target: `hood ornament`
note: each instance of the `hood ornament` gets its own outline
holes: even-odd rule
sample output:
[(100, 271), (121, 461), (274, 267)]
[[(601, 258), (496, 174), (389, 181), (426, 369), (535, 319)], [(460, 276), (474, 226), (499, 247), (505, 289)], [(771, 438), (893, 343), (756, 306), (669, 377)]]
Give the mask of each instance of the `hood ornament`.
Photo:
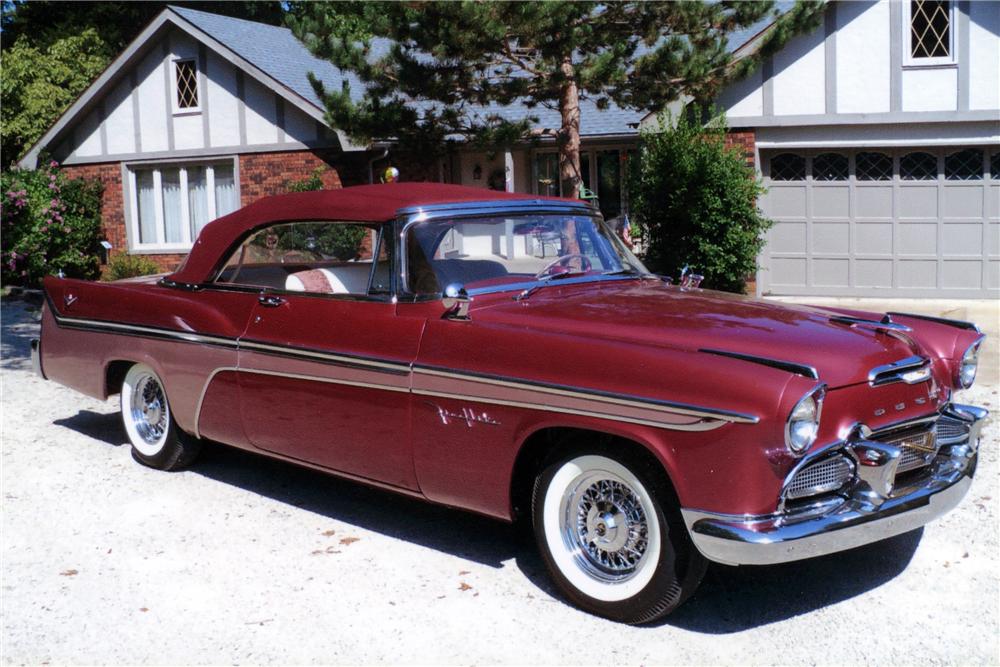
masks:
[(678, 285), (683, 288), (698, 288), (704, 279), (703, 275), (691, 272), (688, 265), (685, 265), (681, 270)]

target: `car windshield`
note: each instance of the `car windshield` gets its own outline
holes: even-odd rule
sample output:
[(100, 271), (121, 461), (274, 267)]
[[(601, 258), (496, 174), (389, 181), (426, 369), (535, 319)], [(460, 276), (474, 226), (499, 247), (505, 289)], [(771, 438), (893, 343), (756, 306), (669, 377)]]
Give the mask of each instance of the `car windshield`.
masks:
[(646, 275), (648, 271), (598, 219), (585, 215), (540, 214), (521, 216), (504, 216), (435, 220), (417, 223), (408, 228), (405, 238), (405, 269), (407, 290), (416, 295), (438, 294), (449, 284), (461, 284), (469, 291), (494, 291), (519, 288), (524, 284), (591, 276), (595, 277), (632, 274)]

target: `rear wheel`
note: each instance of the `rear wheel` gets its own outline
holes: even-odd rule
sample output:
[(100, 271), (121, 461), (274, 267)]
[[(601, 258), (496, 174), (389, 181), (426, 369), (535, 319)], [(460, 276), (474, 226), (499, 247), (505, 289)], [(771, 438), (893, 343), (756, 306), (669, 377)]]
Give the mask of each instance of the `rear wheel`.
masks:
[(124, 427), (130, 442), (133, 458), (144, 465), (161, 470), (175, 470), (190, 464), (200, 451), (200, 442), (181, 433), (172, 416), (163, 383), (152, 368), (144, 364), (135, 364), (128, 371), (123, 381), (120, 397), (121, 413)]
[(532, 502), (535, 535), (542, 555), (556, 584), (571, 601), (588, 611), (616, 621), (635, 624), (650, 622), (670, 613), (696, 589), (707, 564), (691, 543), (666, 482), (648, 474), (648, 466), (639, 465), (620, 454), (594, 450), (563, 456), (546, 467), (536, 480)]

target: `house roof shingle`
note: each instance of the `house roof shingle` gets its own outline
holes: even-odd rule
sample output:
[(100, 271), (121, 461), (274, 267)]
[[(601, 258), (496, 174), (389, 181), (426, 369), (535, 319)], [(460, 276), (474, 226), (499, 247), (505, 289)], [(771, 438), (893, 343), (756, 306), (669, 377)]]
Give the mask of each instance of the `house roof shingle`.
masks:
[[(208, 34), (318, 108), (323, 110), (323, 105), (310, 84), (307, 73), (312, 72), (330, 89), (339, 90), (345, 77), (351, 88), (353, 98), (360, 99), (365, 87), (355, 75), (343, 72), (327, 61), (315, 57), (287, 28), (269, 25), (171, 5), (171, 10), (200, 30)], [(636, 134), (636, 128), (644, 113), (612, 106), (606, 110), (599, 110), (593, 101), (583, 100), (581, 104), (581, 135), (588, 136)], [(497, 114), (509, 120), (519, 120), (529, 116), (538, 118), (537, 128), (557, 129), (561, 126), (559, 110), (540, 107), (529, 108), (522, 104), (514, 104), (506, 107), (494, 106), (482, 109), (483, 114)], [(385, 49), (387, 44), (376, 41), (372, 48), (377, 52)]]

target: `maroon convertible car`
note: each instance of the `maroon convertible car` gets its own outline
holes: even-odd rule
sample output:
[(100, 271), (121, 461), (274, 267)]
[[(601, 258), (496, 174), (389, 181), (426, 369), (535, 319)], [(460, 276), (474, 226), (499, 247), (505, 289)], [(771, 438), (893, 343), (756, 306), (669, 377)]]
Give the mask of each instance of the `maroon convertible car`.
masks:
[(103, 283), (47, 277), (40, 341), (32, 342), (36, 370), (45, 377), (97, 398), (120, 394), (122, 418), (136, 460), (169, 471), (191, 462), (206, 439), (258, 452), (428, 500), (511, 521), (528, 519), (553, 580), (571, 601), (594, 613), (631, 624), (651, 621), (673, 611), (697, 587), (708, 560), (729, 564), (771, 564), (827, 554), (913, 530), (954, 507), (970, 487), (985, 409), (951, 403), (951, 392), (973, 384), (982, 336), (974, 324), (899, 313), (878, 314), (777, 304), (680, 285), (653, 276), (605, 226), (596, 210), (583, 202), (433, 184), (389, 184), (268, 197), (207, 225), (181, 268), (175, 274)]

